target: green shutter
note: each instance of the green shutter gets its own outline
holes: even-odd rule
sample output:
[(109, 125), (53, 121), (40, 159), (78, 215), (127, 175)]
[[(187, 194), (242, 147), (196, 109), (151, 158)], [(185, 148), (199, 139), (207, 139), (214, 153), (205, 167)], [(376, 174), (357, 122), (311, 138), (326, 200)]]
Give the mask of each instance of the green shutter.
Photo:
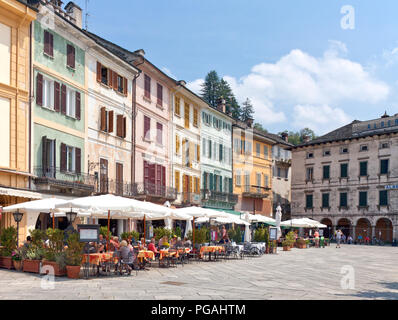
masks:
[(388, 199), (387, 190), (383, 190), (379, 191), (379, 205), (382, 206), (387, 206), (388, 204)]
[(229, 193), (233, 193), (233, 182), (232, 178), (229, 178)]
[(213, 190), (213, 174), (211, 173), (209, 174), (210, 186), (210, 190)]

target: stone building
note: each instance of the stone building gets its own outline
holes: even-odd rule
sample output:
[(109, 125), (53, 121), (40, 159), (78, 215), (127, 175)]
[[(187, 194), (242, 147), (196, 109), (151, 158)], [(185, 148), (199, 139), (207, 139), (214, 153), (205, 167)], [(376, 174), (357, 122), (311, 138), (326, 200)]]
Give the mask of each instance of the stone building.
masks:
[(397, 238), (396, 233), (398, 221), (398, 114), (390, 116), (385, 114), (380, 118), (367, 121), (355, 121), (316, 139), (304, 143), (292, 149), (292, 218), (306, 217), (315, 219), (327, 225), (326, 233), (327, 237), (337, 228), (356, 239), (360, 236), (376, 237), (388, 242)]

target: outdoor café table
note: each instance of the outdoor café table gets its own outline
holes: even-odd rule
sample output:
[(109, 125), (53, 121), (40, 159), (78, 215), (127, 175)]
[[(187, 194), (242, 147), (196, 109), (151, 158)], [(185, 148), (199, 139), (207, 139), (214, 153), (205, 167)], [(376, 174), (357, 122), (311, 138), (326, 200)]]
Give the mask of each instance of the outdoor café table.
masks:
[(222, 251), (225, 251), (225, 248), (222, 246), (202, 246), (200, 250), (200, 256), (203, 258), (204, 253), (209, 253), (209, 262), (211, 259), (211, 253), (215, 253), (214, 254), (218, 253)]
[(111, 262), (116, 263), (118, 262), (118, 258), (114, 256), (114, 252), (108, 252), (104, 253), (99, 253), (83, 254), (82, 264), (96, 265), (97, 267), (97, 275), (99, 275), (99, 270), (100, 265), (107, 262)]
[(153, 251), (147, 250), (140, 250), (138, 253), (137, 258), (141, 260), (142, 262), (142, 259), (146, 258), (148, 259), (155, 260), (155, 256)]
[(168, 249), (166, 250), (161, 250), (159, 251), (160, 255), (159, 256), (159, 260), (161, 260), (165, 257), (169, 257), (176, 256), (178, 259), (179, 255), (178, 251), (169, 251)]

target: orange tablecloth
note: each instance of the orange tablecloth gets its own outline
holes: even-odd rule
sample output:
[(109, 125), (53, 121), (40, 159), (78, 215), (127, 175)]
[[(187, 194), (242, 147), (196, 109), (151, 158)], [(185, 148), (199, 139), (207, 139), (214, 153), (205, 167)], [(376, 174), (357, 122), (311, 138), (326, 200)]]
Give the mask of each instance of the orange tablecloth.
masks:
[(191, 252), (191, 249), (189, 248), (185, 248), (183, 249), (178, 249), (178, 253), (180, 254), (187, 253), (187, 254)]
[(212, 253), (224, 251), (226, 249), (222, 246), (202, 246), (200, 250), (200, 254), (201, 256), (206, 252)]
[(141, 259), (146, 258), (150, 259), (155, 260), (155, 257), (154, 252), (147, 250), (141, 250), (136, 257)]
[(99, 265), (100, 263), (112, 261), (116, 263), (118, 260), (118, 258), (114, 257), (113, 256), (114, 253), (112, 252), (109, 252), (105, 253), (100, 253), (84, 254), (83, 257), (82, 261), (83, 263), (87, 263), (87, 260), (90, 264)]
[(179, 255), (178, 251), (161, 250), (159, 252), (160, 254), (159, 259), (161, 260), (165, 257), (169, 257), (176, 256), (178, 259)]

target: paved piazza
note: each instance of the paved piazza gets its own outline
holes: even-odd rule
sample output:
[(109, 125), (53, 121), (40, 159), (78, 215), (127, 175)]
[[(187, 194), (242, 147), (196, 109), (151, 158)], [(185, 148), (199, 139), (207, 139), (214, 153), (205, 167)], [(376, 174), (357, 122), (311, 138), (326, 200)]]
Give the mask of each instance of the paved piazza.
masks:
[[(149, 271), (140, 271), (138, 276), (122, 277), (105, 277), (89, 280), (70, 280), (66, 278), (58, 278), (53, 289), (42, 290), (41, 285), (42, 281), (39, 276), (0, 269), (0, 299), (152, 299), (184, 299), (199, 300), (222, 299), (371, 299), (398, 299), (398, 248), (348, 245), (343, 245), (341, 249), (337, 249), (333, 246), (325, 248), (295, 249), (289, 252), (280, 251), (277, 255), (267, 255), (257, 258), (249, 258), (224, 262), (210, 262), (194, 263), (181, 267), (165, 269), (153, 268)], [(355, 289), (342, 289), (341, 281), (351, 269), (355, 272)], [(350, 281), (342, 281), (347, 285)]]

